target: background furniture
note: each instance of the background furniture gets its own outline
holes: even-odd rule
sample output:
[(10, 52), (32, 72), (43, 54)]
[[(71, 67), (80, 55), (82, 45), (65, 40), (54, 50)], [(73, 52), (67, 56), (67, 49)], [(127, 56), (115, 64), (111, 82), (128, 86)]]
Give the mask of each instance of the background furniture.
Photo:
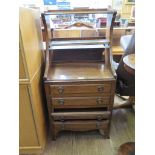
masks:
[(19, 46), (20, 44), (19, 55), (19, 154), (32, 154), (41, 153), (44, 148), (46, 140), (46, 134), (45, 110), (42, 93), (42, 82), (41, 78), (42, 78), (43, 63), (42, 40), (41, 31), (40, 16), (40, 12), (32, 9), (20, 8), (19, 13), (19, 23), (20, 41)]
[[(87, 29), (83, 30), (77, 29), (57, 29), (54, 31), (53, 32), (53, 38), (68, 38), (73, 37), (71, 38), (84, 37), (91, 37), (96, 36), (94, 37), (100, 36), (100, 37), (105, 35), (106, 31), (106, 28), (100, 28), (96, 30), (94, 29)], [(114, 60), (117, 62), (119, 62), (121, 58), (124, 53), (124, 51), (122, 47), (120, 46), (120, 42), (121, 36), (131, 35), (133, 33), (134, 29), (134, 27), (114, 27), (113, 30), (112, 47), (112, 51)], [(42, 28), (43, 41), (45, 42), (45, 31), (43, 27)]]
[(119, 147), (118, 154), (119, 155), (135, 155), (135, 142), (127, 142), (123, 144)]
[(121, 36), (120, 40), (120, 44), (124, 51), (124, 53), (127, 49), (129, 45), (132, 38), (132, 37), (131, 33), (130, 35), (125, 35)]
[(133, 75), (135, 75), (135, 54), (128, 54), (130, 55), (126, 55), (123, 59), (124, 64), (124, 68), (125, 68), (127, 72)]
[[(49, 12), (42, 14), (43, 21), (46, 33), (46, 66), (44, 76), (44, 82), (46, 94), (52, 137), (54, 140), (59, 132), (63, 130), (80, 131), (95, 130), (99, 130), (102, 135), (109, 138), (110, 125), (113, 106), (114, 97), (115, 89), (116, 75), (113, 68), (111, 64), (112, 59), (111, 52), (111, 45), (110, 45), (112, 38), (113, 23), (115, 18), (116, 12), (112, 10), (102, 9), (92, 9), (88, 10), (79, 10), (78, 12), (75, 10), (60, 10), (54, 11), (52, 10)], [(52, 38), (52, 36), (48, 19), (48, 14), (61, 14), (72, 13), (70, 14), (81, 13), (101, 13), (108, 14), (108, 21), (106, 35), (105, 39), (102, 38), (90, 37), (82, 39), (83, 38)]]
[(128, 107), (132, 105), (133, 99), (135, 95), (135, 80), (134, 71), (133, 74), (127, 70), (123, 60), (127, 55), (134, 54), (135, 52), (135, 32), (132, 36), (130, 41), (126, 49), (126, 50), (123, 55), (116, 70), (117, 76), (116, 93), (120, 95), (121, 96), (130, 96), (129, 100), (124, 104), (113, 107), (115, 108), (121, 108)]
[(124, 65), (123, 59), (126, 55), (130, 54), (134, 54), (135, 52), (135, 32), (132, 36), (132, 37), (127, 47), (125, 52), (122, 57), (119, 63), (118, 67), (116, 71), (117, 75), (117, 88), (119, 89), (117, 89), (119, 93), (123, 96), (134, 96), (135, 94), (135, 77), (129, 73), (125, 70)]
[(130, 4), (125, 2), (128, 0), (123, 0), (122, 3), (121, 12), (120, 10), (121, 15), (121, 19), (122, 18), (130, 19), (131, 17), (131, 13), (132, 9), (135, 4)]

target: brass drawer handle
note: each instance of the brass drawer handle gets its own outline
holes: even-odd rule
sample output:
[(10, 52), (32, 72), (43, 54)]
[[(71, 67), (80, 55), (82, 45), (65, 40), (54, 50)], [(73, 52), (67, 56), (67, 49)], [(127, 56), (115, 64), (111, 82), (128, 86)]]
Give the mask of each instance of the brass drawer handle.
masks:
[(61, 105), (64, 105), (64, 99), (60, 99), (59, 101), (58, 99), (58, 103)]
[(64, 90), (65, 89), (61, 86), (57, 88), (59, 89), (58, 90), (59, 94), (63, 94)]
[(101, 105), (102, 103), (103, 105), (103, 99), (102, 98), (98, 98), (97, 100), (97, 104)]
[(98, 90), (99, 93), (102, 93), (104, 91), (104, 87), (102, 86), (98, 86), (97, 90)]
[(102, 120), (104, 118), (100, 115), (98, 115), (97, 118), (97, 120)]

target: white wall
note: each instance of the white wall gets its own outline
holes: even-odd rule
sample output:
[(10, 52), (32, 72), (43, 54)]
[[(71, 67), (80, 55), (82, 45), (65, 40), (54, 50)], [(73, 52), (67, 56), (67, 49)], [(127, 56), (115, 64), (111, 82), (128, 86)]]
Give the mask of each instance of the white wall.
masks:
[(112, 5), (112, 0), (70, 0), (72, 8), (73, 7), (82, 7), (97, 8), (106, 8), (109, 6), (107, 5)]
[(43, 6), (44, 5), (43, 0), (19, 0), (19, 4), (22, 5), (29, 5), (27, 4), (38, 6)]
[[(71, 7), (83, 7), (98, 8), (106, 8), (108, 5), (112, 5), (112, 0), (67, 0), (70, 1), (71, 5)], [(40, 6), (44, 5), (43, 0), (19, 0), (20, 5), (25, 4), (34, 4), (36, 6)]]

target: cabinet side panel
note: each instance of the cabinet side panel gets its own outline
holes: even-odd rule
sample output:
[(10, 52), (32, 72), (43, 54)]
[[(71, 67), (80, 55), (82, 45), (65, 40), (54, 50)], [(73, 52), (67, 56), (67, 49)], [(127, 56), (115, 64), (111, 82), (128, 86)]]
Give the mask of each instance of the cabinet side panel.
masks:
[(42, 63), (43, 58), (42, 53), (43, 55), (43, 48), (41, 32), (41, 25), (40, 16), (40, 12), (32, 9), (20, 8), (19, 16), (20, 28), (23, 45), (24, 52), (29, 74), (30, 78), (31, 79), (40, 67)]
[(26, 79), (26, 77), (27, 79), (26, 74), (23, 62), (21, 51), (21, 49), (19, 49), (19, 78), (22, 79)]
[(33, 114), (32, 109), (31, 102), (29, 94), (29, 90), (27, 85), (20, 85), (19, 90), (19, 136), (19, 144), (21, 148), (24, 147), (30, 147), (35, 146), (33, 147), (39, 146), (38, 139), (37, 137), (35, 123)]
[(19, 29), (19, 79), (28, 79), (29, 78), (27, 69), (26, 65), (27, 67), (25, 60), (25, 58), (24, 51), (22, 42), (21, 33)]
[(46, 146), (45, 145), (47, 132), (47, 125), (45, 119), (46, 121), (46, 109), (45, 105), (46, 106), (44, 102), (45, 102), (43, 96), (44, 98), (43, 93), (43, 87), (41, 77), (42, 77), (41, 70), (42, 69), (40, 69), (31, 82), (31, 92), (33, 104), (34, 114), (35, 117), (37, 130), (39, 142), (42, 147)]

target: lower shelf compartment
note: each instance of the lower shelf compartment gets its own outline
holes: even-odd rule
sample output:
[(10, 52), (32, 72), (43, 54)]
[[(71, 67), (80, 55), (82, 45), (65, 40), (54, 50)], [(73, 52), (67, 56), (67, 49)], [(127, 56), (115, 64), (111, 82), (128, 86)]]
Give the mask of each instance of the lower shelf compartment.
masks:
[(109, 126), (110, 122), (109, 120), (97, 121), (93, 120), (75, 121), (70, 121), (72, 120), (68, 121), (60, 122), (62, 121), (56, 121), (52, 122), (53, 132), (52, 131), (53, 139), (56, 139), (56, 137), (58, 133), (59, 132), (64, 130), (75, 131), (84, 131), (99, 130), (101, 134), (105, 136), (107, 139), (109, 136)]
[(91, 119), (89, 120), (100, 120), (109, 119), (111, 115), (111, 112), (109, 111), (90, 111), (88, 112), (61, 112), (51, 113), (52, 118), (55, 120), (63, 121), (68, 120), (80, 120), (80, 119), (84, 120), (88, 119), (87, 120)]
[(98, 129), (107, 127), (108, 123), (109, 125), (109, 120), (101, 121), (95, 121), (89, 120), (91, 121), (86, 120), (88, 121), (65, 121), (67, 122), (54, 121), (54, 123), (53, 123), (55, 128), (57, 128), (61, 130), (61, 129), (65, 130), (66, 128), (66, 130), (81, 131), (85, 131), (93, 129)]
[(67, 109), (61, 108), (56, 108), (54, 109), (54, 113), (63, 112), (104, 112), (108, 111), (108, 108), (106, 107), (97, 107), (93, 108), (65, 108)]

